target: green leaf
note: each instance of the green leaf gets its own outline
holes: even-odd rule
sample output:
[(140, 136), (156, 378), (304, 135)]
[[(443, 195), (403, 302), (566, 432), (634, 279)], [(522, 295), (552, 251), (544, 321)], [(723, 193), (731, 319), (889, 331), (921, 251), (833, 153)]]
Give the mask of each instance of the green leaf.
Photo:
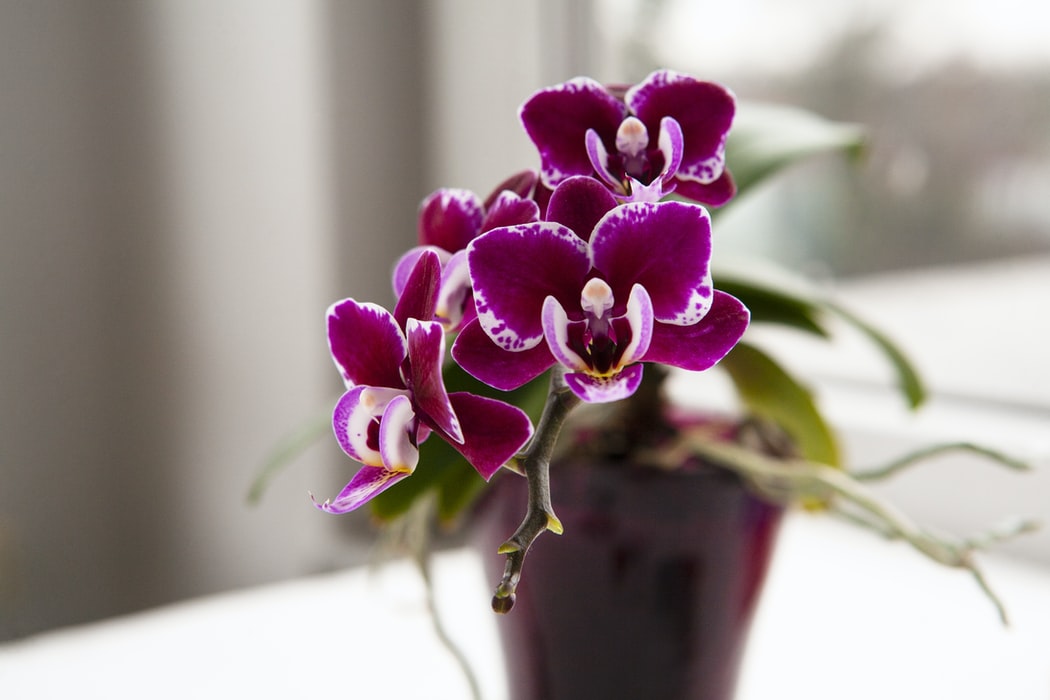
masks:
[(913, 409), (919, 407), (927, 397), (926, 390), (917, 370), (901, 349), (879, 330), (847, 309), (824, 298), (803, 280), (770, 263), (751, 261), (746, 267), (729, 265), (727, 269), (714, 270), (714, 278), (718, 288), (736, 296), (750, 309), (753, 323), (772, 323), (795, 328), (828, 339), (831, 335), (824, 320), (831, 314), (838, 317), (862, 333), (885, 356), (896, 375), (896, 383), (908, 406)]
[(727, 164), (737, 186), (738, 197), (777, 171), (810, 156), (828, 152), (841, 151), (852, 157), (857, 157), (864, 151), (865, 133), (860, 125), (830, 121), (813, 113), (798, 108), (769, 104), (743, 101), (738, 104), (737, 114), (727, 142), (726, 152)]
[(824, 420), (815, 403), (812, 394), (769, 356), (750, 344), (740, 342), (719, 364), (730, 376), (743, 402), (754, 415), (776, 423), (791, 437), (803, 457), (808, 460), (831, 466), (841, 467), (841, 458), (833, 432)]
[(752, 322), (765, 322), (789, 326), (827, 339), (830, 335), (821, 322), (821, 305), (807, 296), (791, 293), (762, 281), (715, 270), (715, 277), (718, 289), (733, 295), (747, 306), (751, 313)]
[(896, 373), (898, 386), (907, 401), (910, 408), (915, 409), (925, 402), (927, 395), (925, 387), (916, 369), (900, 349), (887, 337), (883, 333), (841, 306), (827, 302), (824, 306), (867, 336), (883, 353), (889, 360)]

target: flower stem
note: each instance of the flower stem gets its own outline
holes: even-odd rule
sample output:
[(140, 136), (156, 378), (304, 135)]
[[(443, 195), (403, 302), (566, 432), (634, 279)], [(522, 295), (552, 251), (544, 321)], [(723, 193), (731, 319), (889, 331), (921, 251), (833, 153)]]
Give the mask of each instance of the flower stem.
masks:
[(505, 571), (492, 599), (492, 609), (498, 613), (508, 613), (514, 604), (516, 588), (521, 575), (525, 557), (532, 544), (546, 529), (561, 535), (562, 525), (554, 513), (551, 501), (549, 474), (550, 462), (561, 430), (572, 410), (580, 403), (580, 399), (570, 391), (564, 381), (564, 370), (557, 366), (552, 372), (549, 392), (534, 437), (517, 461), (528, 482), (528, 503), (525, 517), (513, 535), (499, 547), (498, 552), (507, 556)]

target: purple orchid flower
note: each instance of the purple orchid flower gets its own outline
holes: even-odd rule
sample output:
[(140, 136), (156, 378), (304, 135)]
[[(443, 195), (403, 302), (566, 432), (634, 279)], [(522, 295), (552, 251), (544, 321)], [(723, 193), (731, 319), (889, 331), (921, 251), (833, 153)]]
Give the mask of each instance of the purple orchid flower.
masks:
[(727, 88), (670, 71), (660, 69), (635, 86), (605, 86), (592, 79), (582, 77), (538, 91), (521, 106), (520, 118), (528, 135), (541, 153), (541, 182), (551, 189), (573, 175), (598, 175), (622, 201), (657, 201), (672, 191), (684, 197), (710, 206), (721, 206), (735, 194), (735, 185), (725, 165), (725, 142), (735, 114), (735, 97)]
[(694, 371), (709, 369), (736, 344), (749, 323), (749, 312), (737, 299), (713, 288), (709, 268), (711, 245), (709, 216), (703, 206), (679, 202), (617, 204), (611, 193), (592, 177), (572, 177), (553, 192), (545, 221), (494, 229), (471, 242), (467, 253), (478, 316), (458, 336), (452, 352), (456, 362), (477, 378), (503, 391), (518, 387), (558, 363), (566, 367), (567, 386), (585, 402), (609, 402), (630, 396), (641, 382), (642, 362), (658, 362)]
[(436, 191), (424, 199), (420, 207), (418, 222), (419, 245), (406, 252), (395, 265), (393, 275), (394, 294), (401, 296), (412, 270), (424, 251), (432, 251), (438, 255), (442, 271), (434, 318), (448, 330), (458, 330), (475, 316), (465, 250), (470, 241), (482, 233), (497, 227), (538, 221), (539, 205), (526, 197), (533, 188), (537, 177), (530, 170), (510, 178), (495, 189), (484, 204), (475, 193), (462, 189), (444, 188)]
[(441, 273), (438, 255), (427, 250), (420, 254), (405, 283), (403, 293), (393, 314), (378, 305), (346, 299), (331, 306), (327, 315), (330, 351), (347, 387), (333, 412), (333, 429), (343, 451), (364, 465), (334, 500), (317, 504), (320, 509), (333, 513), (350, 512), (411, 474), (418, 464), (420, 444), (434, 432), (460, 452), (487, 481), (532, 435), (531, 422), (520, 409), (499, 401), (467, 393), (446, 393), (442, 376), (446, 336), (440, 323), (426, 319), (433, 318)]

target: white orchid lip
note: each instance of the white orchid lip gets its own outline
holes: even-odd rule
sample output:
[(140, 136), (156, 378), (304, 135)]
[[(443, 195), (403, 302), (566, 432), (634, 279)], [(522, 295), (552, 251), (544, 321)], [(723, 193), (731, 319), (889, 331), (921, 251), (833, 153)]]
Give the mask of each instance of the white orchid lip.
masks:
[(380, 444), (376, 444), (373, 424), (378, 424), (381, 431), (384, 427), (382, 420), (389, 404), (399, 397), (408, 402), (408, 391), (381, 387), (361, 387), (356, 394), (356, 405), (352, 405), (346, 423), (345, 442), (352, 450), (353, 456), (366, 465), (387, 467)]
[(417, 420), (408, 395), (391, 398), (383, 412), (379, 434), (379, 445), (383, 465), (388, 471), (412, 473), (419, 462), (419, 451), (412, 438), (414, 434)]

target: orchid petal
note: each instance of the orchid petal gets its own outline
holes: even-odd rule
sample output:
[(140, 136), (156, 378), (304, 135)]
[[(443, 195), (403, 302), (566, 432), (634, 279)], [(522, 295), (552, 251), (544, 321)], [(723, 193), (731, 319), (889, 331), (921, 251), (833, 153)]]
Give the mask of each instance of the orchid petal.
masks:
[(573, 302), (590, 267), (586, 243), (568, 228), (552, 222), (539, 222), (532, 224), (495, 229), (474, 240), (468, 248), (468, 260), (478, 318), (485, 331), (494, 342), (504, 349), (516, 352), (533, 348), (542, 340), (541, 310), (545, 298), (550, 294), (562, 301), (569, 300)]
[(664, 166), (658, 179), (666, 184), (673, 178), (680, 168), (684, 149), (684, 139), (681, 127), (676, 120), (671, 117), (665, 117), (661, 119), (658, 141), (658, 146), (664, 160)]
[(622, 184), (610, 170), (608, 152), (596, 130), (588, 129), (585, 136), (585, 146), (588, 157), (593, 169), (607, 185), (617, 190), (622, 189)]
[(410, 319), (407, 326), (408, 351), (411, 376), (409, 382), (413, 395), (413, 399), (428, 422), (457, 442), (463, 441), (459, 421), (449, 401), (443, 381), (442, 369), (445, 353), (445, 340), (443, 328), (436, 322), (426, 322)]
[(736, 185), (728, 169), (723, 171), (721, 177), (709, 184), (703, 184), (691, 180), (680, 178), (676, 179), (676, 192), (682, 196), (692, 200), (705, 203), (713, 207), (721, 206), (733, 198), (736, 192)]
[(643, 359), (647, 362), (656, 362), (694, 371), (702, 371), (710, 368), (725, 356), (739, 340), (749, 325), (750, 314), (746, 307), (735, 297), (715, 289), (712, 307), (704, 318), (692, 326), (682, 326), (660, 323), (655, 324), (649, 348)]
[(391, 401), (399, 397), (407, 397), (407, 391), (380, 387), (357, 386), (344, 393), (337, 403), (333, 411), (332, 426), (338, 443), (346, 454), (357, 461), (370, 466), (382, 466), (384, 462), (379, 447), (379, 432), (381, 428), (381, 417)]
[(438, 255), (439, 261), (442, 267), (446, 265), (452, 254), (445, 250), (434, 246), (417, 246), (410, 249), (401, 256), (395, 264), (392, 274), (392, 287), (396, 298), (400, 298), (411, 274), (421, 255), (426, 251), (431, 251)]
[(480, 474), (487, 481), (495, 472), (521, 449), (531, 436), (533, 431), (531, 422), (525, 413), (512, 405), (493, 399), (463, 392), (450, 393), (452, 403), (464, 426), (464, 439), (462, 444), (451, 443)]
[(390, 472), (413, 472), (419, 461), (419, 450), (413, 442), (415, 430), (416, 416), (410, 399), (404, 395), (393, 398), (387, 405), (380, 420), (379, 443), (383, 466)]
[(578, 78), (534, 93), (521, 107), (519, 115), (526, 132), (538, 149), (541, 159), (541, 180), (552, 188), (571, 175), (589, 175), (592, 170), (585, 146), (586, 129), (592, 128), (611, 139), (627, 112), (625, 105), (595, 80), (588, 78)]
[(327, 312), (328, 341), (331, 355), (347, 386), (364, 385), (405, 388), (400, 373), (400, 366), (407, 354), (407, 342), (397, 321), (386, 309), (371, 303), (359, 303), (350, 298), (331, 305)]
[(561, 183), (552, 194), (547, 207), (546, 216), (547, 220), (561, 224), (571, 229), (583, 240), (589, 240), (598, 221), (617, 205), (617, 201), (605, 186), (592, 177), (582, 176), (574, 176)]
[(565, 378), (566, 384), (572, 392), (582, 400), (589, 403), (606, 403), (620, 400), (629, 397), (637, 390), (642, 378), (644, 364), (635, 364), (627, 367), (615, 375), (608, 377), (598, 377), (583, 373), (566, 373)]
[(654, 322), (652, 302), (645, 288), (637, 284), (632, 289), (628, 302), (625, 316), (630, 329), (631, 339), (623, 351), (618, 364), (622, 366), (628, 365), (637, 361), (647, 353), (652, 337)]
[(627, 91), (625, 101), (630, 110), (654, 132), (662, 117), (672, 117), (679, 123), (684, 137), (684, 147), (680, 174), (689, 174), (693, 166), (707, 161), (724, 150), (724, 143), (735, 114), (735, 95), (725, 87), (671, 71), (663, 70), (653, 72), (644, 80)]
[(476, 318), (465, 326), (456, 339), (451, 351), (454, 360), (467, 372), (479, 380), (499, 390), (508, 391), (515, 389), (534, 379), (556, 363), (546, 343), (537, 344), (534, 348), (517, 352), (506, 351), (495, 344), (481, 326)]
[(517, 194), (520, 198), (527, 199), (533, 193), (538, 181), (538, 174), (534, 171), (530, 169), (526, 169), (511, 176), (496, 186), (486, 199), (483, 205), (484, 211), (491, 209), (495, 200), (502, 192), (507, 191)]
[(600, 221), (590, 242), (594, 267), (602, 272), (613, 288), (617, 298), (625, 298), (634, 284), (641, 284), (651, 297), (655, 320), (680, 325), (691, 325), (704, 316), (710, 306), (712, 291), (709, 263), (711, 250), (710, 221), (706, 210), (698, 205), (679, 202), (631, 203), (616, 208)]
[(400, 328), (404, 329), (408, 319), (412, 318), (429, 321), (434, 318), (439, 288), (441, 281), (441, 267), (439, 256), (431, 250), (423, 250), (408, 276), (401, 295), (395, 307), (393, 314)]
[(446, 188), (435, 191), (421, 203), (418, 220), (418, 234), (420, 244), (436, 246), (450, 252), (462, 250), (481, 230), (483, 215), (482, 203), (477, 195), (467, 190), (461, 189)]
[(471, 296), (471, 285), (465, 249), (452, 255), (444, 266), (442, 272), (442, 277), (435, 308), (435, 316), (447, 330), (453, 330), (460, 326), (464, 316), (467, 301)]
[[(590, 366), (587, 361), (571, 348), (569, 340), (570, 321), (562, 305), (553, 297), (548, 296), (544, 303), (542, 313), (544, 336), (552, 354), (557, 361), (569, 369), (580, 372), (587, 372)], [(576, 324), (584, 324), (584, 321), (577, 321)]]
[(492, 203), (487, 209), (479, 233), (491, 230), (495, 228), (534, 222), (539, 220), (539, 208), (535, 201), (525, 199), (510, 191), (504, 190), (495, 197)]
[(315, 506), (319, 509), (332, 514), (342, 514), (350, 512), (364, 504), (379, 494), (410, 475), (408, 471), (390, 471), (381, 467), (363, 466), (333, 501), (326, 501), (319, 503), (314, 499)]

